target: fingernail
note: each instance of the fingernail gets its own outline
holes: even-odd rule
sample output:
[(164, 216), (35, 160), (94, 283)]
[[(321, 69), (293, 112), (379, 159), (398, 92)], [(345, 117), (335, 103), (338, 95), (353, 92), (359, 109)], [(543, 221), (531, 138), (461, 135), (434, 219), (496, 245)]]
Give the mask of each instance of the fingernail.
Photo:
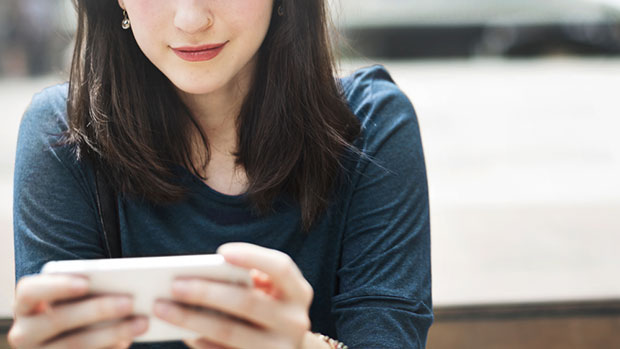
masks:
[(220, 254), (224, 254), (228, 252), (230, 250), (230, 246), (229, 244), (226, 244), (219, 246), (216, 252), (216, 253)]
[(148, 325), (148, 321), (144, 318), (137, 318), (132, 321), (132, 330), (134, 335), (140, 334), (141, 333), (146, 330)]
[(119, 312), (126, 312), (130, 311), (131, 307), (131, 303), (132, 303), (130, 299), (126, 297), (121, 297), (116, 300), (116, 307)]
[(234, 245), (228, 244), (224, 244), (226, 245), (222, 245), (217, 249), (217, 253), (223, 256), (228, 260), (229, 258), (234, 257), (234, 249), (235, 251)]

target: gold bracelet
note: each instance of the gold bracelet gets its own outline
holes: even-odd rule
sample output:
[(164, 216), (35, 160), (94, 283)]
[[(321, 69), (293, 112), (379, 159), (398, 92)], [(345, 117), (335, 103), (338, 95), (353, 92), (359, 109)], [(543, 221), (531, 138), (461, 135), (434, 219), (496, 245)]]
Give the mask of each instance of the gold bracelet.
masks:
[(328, 344), (329, 344), (331, 349), (348, 349), (348, 346), (341, 342), (319, 333), (315, 333), (319, 338)]

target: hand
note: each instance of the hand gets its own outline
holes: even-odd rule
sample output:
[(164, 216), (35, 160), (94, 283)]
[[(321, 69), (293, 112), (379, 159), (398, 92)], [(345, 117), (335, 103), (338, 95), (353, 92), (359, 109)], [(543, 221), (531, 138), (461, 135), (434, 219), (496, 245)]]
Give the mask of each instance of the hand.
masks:
[[(310, 329), (309, 308), (313, 298), (312, 288), (290, 257), (282, 252), (244, 243), (233, 243), (221, 246), (218, 251), (228, 262), (251, 270), (254, 281), (254, 287), (245, 287), (200, 279), (176, 279), (172, 286), (173, 302), (158, 300), (155, 305), (154, 312), (160, 318), (171, 323), (194, 331), (200, 334), (201, 338), (184, 341), (191, 348), (267, 348), (271, 349), (286, 348), (299, 348)], [(216, 311), (207, 312), (189, 308), (180, 304), (196, 306)]]
[[(145, 332), (148, 326), (147, 319), (143, 317), (126, 318), (132, 314), (133, 302), (131, 298), (123, 296), (104, 296), (86, 297), (89, 289), (88, 280), (82, 277), (66, 275), (41, 275), (23, 277), (17, 284), (14, 311), (14, 323), (8, 335), (8, 341), (13, 348), (41, 348), (45, 349), (66, 348), (127, 348), (134, 337)], [(102, 321), (118, 320), (111, 323), (101, 324)], [(95, 323), (97, 327), (83, 328)]]

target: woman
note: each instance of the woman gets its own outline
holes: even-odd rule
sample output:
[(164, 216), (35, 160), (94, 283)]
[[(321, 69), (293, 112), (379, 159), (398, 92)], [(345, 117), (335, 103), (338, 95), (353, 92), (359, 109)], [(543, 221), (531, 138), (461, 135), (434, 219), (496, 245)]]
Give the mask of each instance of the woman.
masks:
[[(201, 334), (201, 340), (131, 346), (137, 348), (328, 348), (337, 346), (336, 339), (352, 348), (423, 348), (432, 319), (428, 203), (425, 168), (417, 121), (411, 104), (380, 66), (363, 69), (344, 79), (334, 79), (323, 0), (156, 0), (78, 0), (78, 33), (69, 84), (50, 87), (35, 97), (22, 121), (16, 162), (14, 208), (16, 271), (15, 323), (8, 336), (15, 348), (124, 348), (148, 326), (143, 319), (130, 317), (131, 299), (107, 297), (86, 298), (87, 279), (36, 275), (48, 260), (106, 258), (96, 197), (95, 169), (99, 170), (116, 191), (123, 257), (188, 254), (221, 253), (228, 261), (254, 271), (256, 287), (250, 290), (199, 280), (171, 285), (176, 302), (159, 302), (153, 308), (158, 317)], [(181, 304), (213, 308), (235, 317), (192, 311)], [(83, 327), (110, 319), (124, 319), (119, 324), (87, 329)]]

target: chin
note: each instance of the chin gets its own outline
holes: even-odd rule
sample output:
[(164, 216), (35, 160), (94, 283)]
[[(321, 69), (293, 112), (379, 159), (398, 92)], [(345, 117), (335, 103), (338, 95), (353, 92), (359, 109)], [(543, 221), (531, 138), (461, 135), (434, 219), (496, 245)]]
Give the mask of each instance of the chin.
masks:
[(177, 80), (170, 79), (177, 89), (183, 92), (188, 94), (201, 95), (210, 93), (217, 90), (221, 87), (220, 84), (215, 81), (206, 81), (210, 79), (206, 78), (205, 77), (205, 81), (197, 81), (193, 79), (191, 81)]

